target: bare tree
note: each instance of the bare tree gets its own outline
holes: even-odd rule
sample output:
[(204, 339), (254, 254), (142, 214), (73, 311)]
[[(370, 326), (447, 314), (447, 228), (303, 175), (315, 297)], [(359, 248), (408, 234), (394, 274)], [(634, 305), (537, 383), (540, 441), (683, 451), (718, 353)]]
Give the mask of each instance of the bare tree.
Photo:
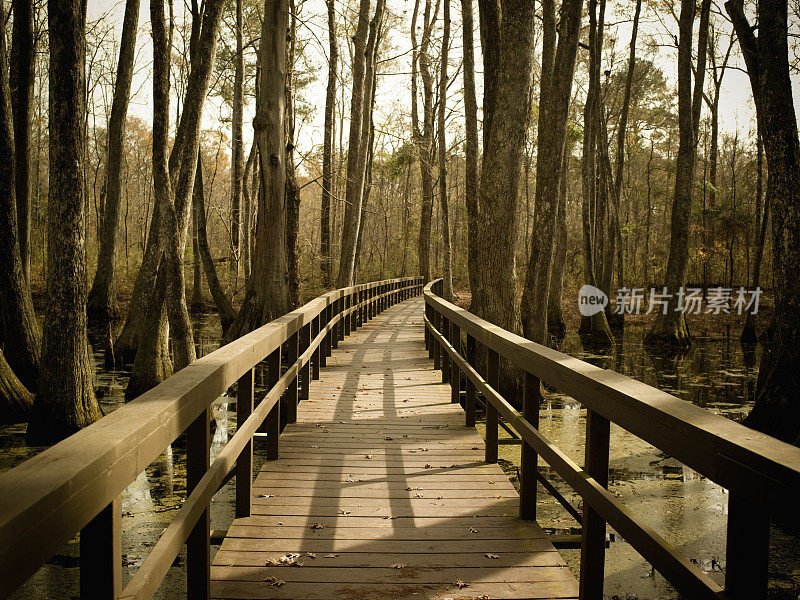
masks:
[(118, 238), (122, 193), (122, 158), (125, 134), (125, 127), (133, 77), (136, 39), (139, 13), (139, 0), (127, 0), (124, 17), (114, 94), (108, 128), (106, 179), (106, 198), (100, 234), (97, 268), (88, 299), (87, 310), (90, 315), (106, 319), (110, 317), (118, 316), (119, 311), (116, 298), (116, 274)]
[(244, 99), (244, 61), (243, 38), (243, 0), (236, 0), (236, 25), (235, 29), (236, 51), (234, 58), (234, 78), (232, 122), (232, 154), (231, 209), (231, 239), (232, 253), (229, 266), (232, 283), (237, 281), (240, 249), (242, 191), (244, 172), (243, 115)]
[(50, 145), (47, 244), (47, 303), (44, 322), (41, 365), (36, 396), (27, 431), (27, 440), (31, 443), (50, 443), (58, 441), (101, 418), (102, 414), (95, 398), (86, 329), (86, 234), (83, 163), (85, 155), (85, 135), (84, 120), (86, 100), (85, 78), (86, 4), (81, 0), (51, 0), (48, 4), (49, 43), (50, 49), (49, 92)]
[(478, 180), (478, 145), (477, 106), (475, 86), (474, 42), (473, 33), (473, 13), (472, 0), (461, 0), (462, 9), (464, 94), (465, 112), (465, 160), (466, 164), (465, 173), (465, 199), (467, 215), (467, 261), (470, 289), (474, 290), (477, 286), (477, 251), (478, 209), (477, 202)]
[(453, 277), (452, 252), (447, 191), (447, 154), (445, 128), (447, 83), (448, 85), (447, 67), (450, 27), (450, 0), (443, 0), (443, 28), (441, 54), (438, 107), (438, 132), (439, 184), (442, 236), (444, 248), (444, 261), (443, 274), (444, 282), (443, 289), (444, 299), (453, 300)]
[(333, 175), (333, 149), (335, 124), (334, 119), (336, 95), (336, 85), (338, 74), (338, 41), (335, 24), (335, 0), (326, 0), (328, 15), (329, 45), (328, 70), (324, 124), (321, 223), (321, 242), (320, 249), (321, 259), (320, 264), (323, 286), (328, 288), (332, 285), (330, 213), (332, 195)]

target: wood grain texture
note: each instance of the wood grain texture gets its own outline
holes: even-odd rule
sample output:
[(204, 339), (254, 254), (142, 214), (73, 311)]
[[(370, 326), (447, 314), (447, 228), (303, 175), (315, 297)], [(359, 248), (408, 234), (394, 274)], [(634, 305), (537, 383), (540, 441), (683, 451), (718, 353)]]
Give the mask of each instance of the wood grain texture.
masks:
[[(518, 519), (519, 496), (499, 466), (483, 463), (484, 441), (473, 428), (467, 428), (461, 405), (451, 403), (450, 386), (441, 384), (441, 374), (434, 371), (423, 344), (422, 300), (414, 299), (388, 309), (338, 344), (321, 373), (321, 379), (310, 384), (310, 400), (299, 403), (297, 423), (288, 425), (280, 439), (280, 459), (266, 463), (253, 483), (252, 516), (235, 520), (214, 559), (212, 570), (212, 598), (372, 599), (399, 598), (577, 598), (577, 582), (537, 523)], [(314, 553), (294, 558), (303, 568), (280, 564), (281, 557), (291, 553)]]

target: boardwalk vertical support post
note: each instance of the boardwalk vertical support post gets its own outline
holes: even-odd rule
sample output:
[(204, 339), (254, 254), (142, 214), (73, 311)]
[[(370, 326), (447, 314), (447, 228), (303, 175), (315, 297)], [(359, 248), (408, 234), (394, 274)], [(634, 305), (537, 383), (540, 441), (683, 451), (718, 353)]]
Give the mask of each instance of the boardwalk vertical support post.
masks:
[(337, 308), (337, 312), (339, 315), (339, 320), (336, 327), (337, 333), (337, 348), (338, 346), (338, 342), (344, 340), (345, 336), (345, 321), (346, 297), (342, 291), (342, 294), (338, 300)]
[[(340, 338), (339, 334), (341, 323), (338, 321), (332, 325), (330, 340), (331, 338), (331, 349), (335, 349), (338, 348), (338, 343)], [(339, 318), (341, 298), (334, 299), (331, 309), (331, 319), (335, 319)]]
[[(187, 597), (193, 600), (210, 600), (210, 513), (207, 505), (187, 538)], [(186, 430), (187, 444), (187, 494), (191, 493), (208, 469), (210, 462), (210, 408), (206, 407)]]
[[(321, 356), (321, 367), (327, 367), (327, 357), (331, 356), (332, 346), (331, 340), (332, 336), (330, 329), (326, 334), (323, 340)], [(325, 327), (329, 326), (332, 315), (332, 305), (328, 304), (322, 313), (324, 316), (323, 322)]]
[[(286, 415), (288, 423), (295, 423), (297, 419), (298, 389), (298, 385), (299, 373), (293, 378), (286, 391), (287, 414)], [(298, 352), (299, 336), (297, 331), (289, 337), (287, 344), (288, 348), (287, 353), (287, 368), (292, 369), (296, 364), (298, 357)]]
[(116, 599), (122, 591), (122, 536), (121, 513), (121, 497), (119, 496), (109, 504), (82, 529), (80, 535), (80, 595), (82, 600), (109, 600)]
[[(310, 368), (311, 358), (300, 368), (298, 376), (299, 400), (309, 400), (310, 374)], [(306, 325), (302, 326), (299, 332), (299, 347), (298, 354), (304, 354), (309, 348), (311, 339), (311, 323), (307, 323)]]
[[(490, 463), (496, 463), (498, 458), (498, 439), (499, 419), (498, 410), (492, 403), (488, 397), (486, 400), (486, 427), (485, 462)], [(499, 353), (487, 347), (487, 382), (495, 391), (499, 391)]]
[[(432, 336), (433, 350), (434, 370), (437, 370), (441, 368), (441, 358), (442, 350), (439, 342), (437, 338)], [(441, 324), (442, 320), (441, 315), (437, 312), (433, 312), (433, 325), (436, 330), (440, 332), (442, 331)]]
[[(582, 519), (582, 530), (579, 596), (581, 600), (601, 600), (603, 595), (605, 543), (606, 533), (606, 521), (586, 503), (584, 504)], [(585, 453), (585, 471), (603, 487), (608, 486), (609, 445), (610, 441), (610, 424), (608, 419), (591, 409), (587, 409)]]
[[(460, 401), (461, 381), (460, 372), (455, 363), (452, 363), (451, 384), (451, 403), (459, 403)], [(461, 355), (461, 336), (459, 326), (454, 323), (451, 323), (450, 330), (450, 339), (451, 343), (454, 347), (457, 354)]]
[[(251, 503), (253, 448), (252, 439), (243, 449), (236, 462), (236, 496), (235, 513), (237, 518), (251, 516)], [(246, 421), (252, 413), (254, 405), (254, 369), (250, 369), (238, 380), (237, 391), (237, 427)]]
[(358, 303), (358, 308), (356, 312), (356, 328), (359, 328), (363, 326), (363, 320), (364, 308), (362, 304), (364, 299), (364, 291), (361, 287), (357, 293)]
[[(466, 377), (466, 399), (465, 403), (466, 423), (466, 427), (474, 427), (476, 418), (476, 390), (474, 384), (471, 379)], [(467, 362), (475, 369), (476, 347), (476, 339), (471, 335), (467, 333), (466, 356)]]
[[(431, 335), (427, 323), (424, 329), (424, 335), (425, 347), (427, 350), (429, 359), (433, 359), (433, 349), (431, 341)], [(432, 312), (430, 307), (426, 303), (424, 306), (424, 314), (428, 321), (432, 321)]]
[(725, 591), (726, 595), (735, 600), (765, 600), (767, 596), (770, 523), (770, 513), (762, 506), (758, 506), (736, 493), (730, 493), (728, 501), (728, 512), (726, 560)]
[[(538, 455), (529, 444), (523, 441), (521, 446), (520, 493), (520, 518), (524, 520), (536, 520)], [(535, 428), (539, 429), (539, 414), (542, 396), (540, 380), (526, 371), (525, 376), (522, 416)]]
[[(450, 380), (450, 358), (449, 354), (445, 348), (442, 347), (440, 361), (441, 359), (441, 365), (442, 383), (448, 383)], [(450, 330), (448, 318), (441, 316), (441, 328), (439, 329), (445, 339), (452, 341), (449, 339)]]
[[(267, 443), (266, 454), (267, 460), (277, 460), (279, 456), (280, 413), (281, 403), (282, 401), (278, 400), (268, 414), (263, 425), (263, 429), (267, 434)], [(280, 346), (268, 356), (267, 386), (270, 390), (280, 378), (281, 354)]]
[[(316, 346), (312, 356), (312, 373), (311, 375), (313, 380), (318, 380), (320, 377), (320, 364), (322, 352), (321, 351), (321, 343)], [(312, 320), (311, 327), (311, 337), (313, 341), (318, 336), (321, 330), (320, 323), (320, 316), (318, 315)]]
[(350, 309), (351, 305), (352, 297), (350, 293), (348, 293), (342, 297), (344, 302), (343, 307), (343, 318), (342, 323), (343, 331), (342, 338), (349, 336), (351, 331), (351, 321), (350, 314), (346, 312)]

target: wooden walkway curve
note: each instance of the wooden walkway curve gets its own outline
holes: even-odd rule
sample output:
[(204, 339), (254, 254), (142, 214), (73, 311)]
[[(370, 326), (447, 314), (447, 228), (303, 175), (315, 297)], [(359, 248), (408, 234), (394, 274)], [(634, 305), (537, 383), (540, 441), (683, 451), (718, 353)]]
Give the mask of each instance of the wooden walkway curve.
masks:
[(537, 523), (517, 519), (519, 495), (497, 464), (484, 464), (484, 441), (474, 428), (465, 428), (462, 407), (451, 403), (451, 391), (424, 350), (423, 300), (418, 296), (388, 309), (340, 342), (317, 381), (311, 382), (310, 399), (299, 404), (297, 423), (288, 425), (280, 438), (280, 459), (266, 463), (253, 484), (252, 516), (235, 520), (213, 561), (211, 596), (217, 598), (360, 600), (392, 598), (577, 598), (578, 583)]

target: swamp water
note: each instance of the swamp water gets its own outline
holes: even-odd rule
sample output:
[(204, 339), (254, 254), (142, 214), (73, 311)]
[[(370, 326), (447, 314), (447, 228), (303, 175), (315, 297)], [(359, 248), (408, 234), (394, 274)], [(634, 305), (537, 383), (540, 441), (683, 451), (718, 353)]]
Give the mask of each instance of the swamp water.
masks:
[[(724, 578), (727, 495), (726, 491), (612, 423), (609, 488), (636, 514), (711, 576), (721, 582)], [(735, 334), (697, 336), (689, 354), (670, 360), (648, 355), (642, 346), (643, 324), (627, 324), (623, 338), (609, 356), (585, 353), (576, 334), (569, 333), (561, 350), (605, 368), (611, 368), (737, 421), (742, 419), (751, 409), (759, 355), (744, 353)], [(126, 583), (144, 559), (186, 496), (185, 448), (174, 443), (123, 492), (123, 576)], [(607, 551), (605, 592), (608, 599), (673, 600), (679, 596), (618, 534)], [(548, 391), (539, 422), (544, 434), (581, 465), (583, 460), (586, 411), (570, 398)], [(77, 571), (78, 542), (74, 538), (12, 597), (18, 600), (78, 598)], [(800, 540), (773, 526), (771, 541), (771, 599), (797, 599), (800, 586)], [(103, 370), (103, 331), (90, 331), (101, 407), (107, 414), (124, 404), (124, 390), (129, 373)], [(43, 449), (24, 446), (24, 426), (0, 426), (0, 470), (7, 470)], [(577, 522), (540, 486), (537, 513), (543, 528), (552, 533), (576, 533)], [(235, 408), (224, 395), (213, 406), (217, 425), (212, 444), (212, 456), (219, 452), (235, 430)], [(200, 315), (193, 319), (198, 355), (207, 354), (218, 346), (220, 323), (214, 315)], [(230, 482), (214, 498), (211, 512), (213, 529), (225, 529), (233, 519), (233, 486)], [(182, 554), (171, 568), (156, 599), (185, 598), (185, 562)], [(519, 445), (504, 444), (499, 447), (502, 465), (513, 480), (519, 460)], [(580, 507), (580, 500), (545, 464), (539, 468), (574, 506)], [(574, 572), (578, 574), (579, 550), (560, 550)], [(254, 470), (265, 460), (258, 440), (254, 444)]]

